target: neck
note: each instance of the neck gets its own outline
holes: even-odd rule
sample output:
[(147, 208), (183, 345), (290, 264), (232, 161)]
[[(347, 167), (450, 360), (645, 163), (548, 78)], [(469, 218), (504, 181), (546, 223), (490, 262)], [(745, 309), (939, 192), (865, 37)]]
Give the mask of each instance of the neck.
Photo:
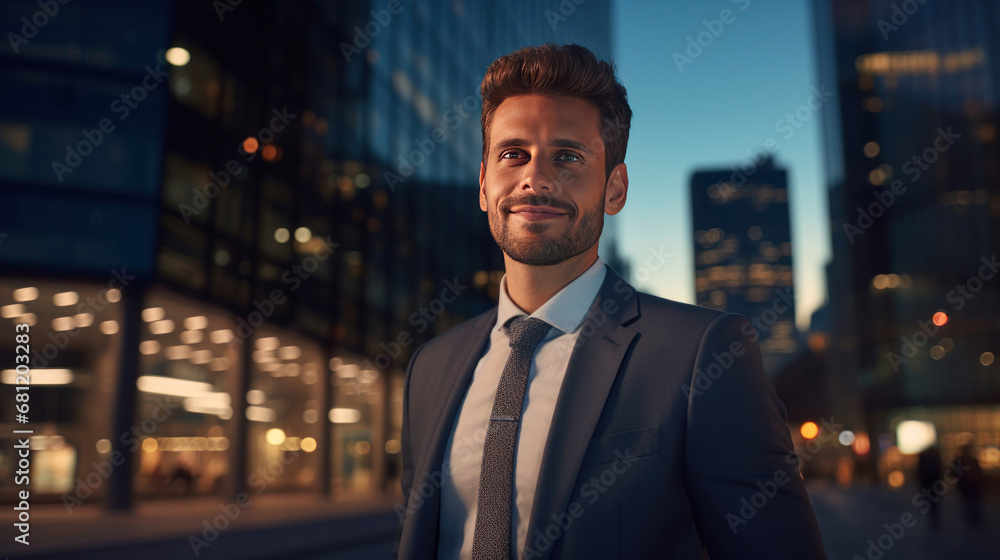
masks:
[(596, 243), (591, 249), (557, 264), (540, 266), (528, 265), (515, 261), (505, 254), (506, 282), (508, 296), (515, 305), (530, 314), (534, 312), (552, 297), (593, 265), (598, 256)]

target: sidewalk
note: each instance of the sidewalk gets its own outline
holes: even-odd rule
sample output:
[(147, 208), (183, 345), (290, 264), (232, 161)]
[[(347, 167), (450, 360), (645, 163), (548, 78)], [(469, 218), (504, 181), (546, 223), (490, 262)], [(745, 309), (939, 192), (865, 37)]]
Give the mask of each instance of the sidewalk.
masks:
[(962, 516), (962, 501), (958, 491), (944, 495), (941, 504), (941, 528), (938, 532), (931, 529), (930, 517), (911, 501), (917, 492), (917, 488), (907, 487), (894, 491), (884, 488), (869, 488), (865, 487), (843, 488), (825, 483), (810, 482), (807, 487), (816, 512), (829, 560), (973, 560), (997, 558), (1000, 550), (1000, 506), (985, 503), (985, 526), (980, 532), (965, 526)]
[[(391, 542), (395, 535), (397, 520), (389, 499), (379, 496), (341, 497), (334, 501), (311, 494), (264, 494), (253, 497), (253, 503), (244, 508), (216, 497), (139, 503), (133, 511), (124, 513), (108, 512), (95, 505), (78, 506), (72, 515), (61, 505), (33, 505), (31, 509), (30, 547), (13, 542), (14, 520), (10, 510), (0, 513), (0, 525), (6, 527), (0, 547), (0, 557), (8, 555), (12, 558), (74, 558), (140, 557), (144, 560), (163, 558), (251, 558), (305, 556), (322, 551), (333, 551), (377, 543)], [(325, 553), (323, 557), (332, 559), (338, 556)]]

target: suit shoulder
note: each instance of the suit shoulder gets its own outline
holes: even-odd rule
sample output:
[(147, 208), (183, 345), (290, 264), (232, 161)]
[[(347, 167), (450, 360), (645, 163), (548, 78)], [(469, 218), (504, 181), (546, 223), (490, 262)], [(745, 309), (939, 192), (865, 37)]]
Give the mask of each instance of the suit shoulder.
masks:
[(497, 309), (494, 307), (487, 311), (454, 326), (421, 345), (418, 351), (426, 355), (441, 352), (451, 352), (456, 348), (469, 343), (476, 335), (484, 332), (495, 322)]
[(708, 325), (727, 313), (713, 309), (668, 299), (641, 292), (637, 292), (640, 314), (645, 315), (668, 316), (679, 320)]
[(637, 291), (640, 320), (651, 321), (658, 325), (682, 326), (686, 331), (702, 333), (714, 326), (723, 330), (741, 330), (749, 322), (743, 315), (721, 311), (696, 305), (684, 303)]

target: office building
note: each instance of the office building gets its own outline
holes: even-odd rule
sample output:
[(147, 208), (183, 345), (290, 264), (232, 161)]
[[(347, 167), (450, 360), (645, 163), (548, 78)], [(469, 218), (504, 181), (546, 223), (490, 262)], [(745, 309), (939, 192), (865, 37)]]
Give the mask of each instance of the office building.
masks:
[[(490, 60), (515, 48), (548, 41), (582, 43), (604, 57), (610, 57), (609, 2), (595, 0), (554, 15), (530, 2), (490, 6), (475, 2), (199, 2), (179, 0), (165, 3), (102, 2), (59, 5), (59, 13), (33, 19), (38, 3), (8, 1), (0, 9), (5, 21), (36, 20), (37, 30), (0, 49), (0, 75), (6, 85), (0, 110), (0, 310), (10, 333), (15, 323), (31, 325), (33, 500), (124, 508), (168, 497), (233, 496), (267, 471), (267, 491), (397, 499), (404, 369), (413, 349), (436, 334), (493, 306), (504, 265), (476, 200), (481, 151), (479, 82)], [(9, 475), (0, 480), (0, 501), (11, 503), (16, 489)], [(14, 377), (4, 369), (0, 398), (13, 402)], [(5, 434), (0, 456), (3, 473), (12, 463), (12, 441)], [(101, 481), (89, 476), (116, 457), (125, 457)], [(13, 356), (13, 334), (0, 347)], [(12, 417), (0, 420), (9, 435)]]
[(772, 376), (799, 348), (795, 324), (792, 248), (788, 196), (787, 171), (776, 166), (770, 158), (727, 169), (700, 170), (693, 173), (689, 183), (695, 246), (696, 297), (698, 305), (744, 315), (754, 325), (767, 371)]
[(955, 3), (816, 0), (814, 4), (820, 83), (837, 91), (836, 100), (822, 109), (833, 256), (827, 270), (831, 316), (830, 363), (831, 397), (843, 419), (871, 433), (873, 462), (882, 476), (913, 465), (915, 448), (900, 427), (906, 421), (929, 423), (933, 434), (925, 440), (940, 445), (945, 458), (954, 456), (962, 444), (973, 444), (985, 469), (1000, 469), (1000, 377), (995, 357), (1000, 351), (1000, 291), (994, 288), (995, 256), (1000, 243), (1000, 156), (997, 140), (998, 115), (995, 85), (1000, 77), (1000, 54), (993, 31), (1000, 20), (1000, 5), (986, 0)]

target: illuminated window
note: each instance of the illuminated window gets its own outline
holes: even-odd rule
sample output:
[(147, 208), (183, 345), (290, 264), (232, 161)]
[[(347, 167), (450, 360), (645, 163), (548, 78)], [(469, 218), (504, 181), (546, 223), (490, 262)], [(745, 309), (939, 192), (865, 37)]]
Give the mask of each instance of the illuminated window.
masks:
[[(234, 437), (233, 425), (232, 391), (236, 384), (240, 353), (239, 344), (229, 344), (235, 337), (231, 335), (237, 327), (226, 314), (190, 300), (154, 290), (143, 304), (150, 318), (165, 317), (156, 322), (144, 323), (140, 335), (140, 363), (136, 389), (135, 446), (142, 445), (138, 452), (139, 469), (133, 480), (137, 496), (150, 498), (180, 495), (208, 495), (217, 493), (230, 469), (228, 450)], [(170, 322), (170, 329), (157, 326)]]
[[(115, 403), (113, 390), (118, 370), (121, 333), (117, 327), (122, 320), (121, 291), (107, 289), (107, 283), (45, 282), (5, 279), (0, 282), (0, 305), (7, 335), (0, 342), (0, 351), (9, 358), (0, 368), (0, 398), (5, 403), (14, 403), (17, 373), (14, 367), (16, 324), (38, 325), (28, 331), (32, 355), (30, 379), (31, 401), (28, 427), (33, 427), (30, 486), (31, 496), (68, 494), (83, 501), (103, 496), (107, 486), (93, 464), (102, 465), (108, 454), (95, 444), (112, 437), (109, 428)], [(0, 464), (11, 466), (17, 461), (12, 441), (6, 440), (0, 448)], [(0, 492), (14, 492), (14, 476), (0, 478)], [(94, 485), (84, 482), (85, 495), (74, 495), (78, 479), (102, 482)], [(70, 329), (57, 331), (51, 328), (54, 322), (67, 323)], [(4, 404), (9, 416), (7, 422), (14, 421), (13, 405)]]
[(332, 443), (330, 451), (333, 468), (333, 488), (335, 493), (367, 492), (375, 489), (375, 474), (376, 455), (385, 453), (385, 445), (379, 437), (384, 400), (383, 396), (384, 376), (371, 362), (345, 356), (333, 358), (329, 364), (333, 384), (334, 402), (324, 420), (332, 422)]
[(244, 413), (248, 426), (248, 473), (269, 473), (265, 481), (268, 489), (303, 489), (318, 488), (320, 469), (318, 448), (323, 420), (325, 371), (322, 351), (317, 343), (277, 328), (265, 326), (258, 329), (253, 344), (250, 387), (246, 397), (248, 406)]

